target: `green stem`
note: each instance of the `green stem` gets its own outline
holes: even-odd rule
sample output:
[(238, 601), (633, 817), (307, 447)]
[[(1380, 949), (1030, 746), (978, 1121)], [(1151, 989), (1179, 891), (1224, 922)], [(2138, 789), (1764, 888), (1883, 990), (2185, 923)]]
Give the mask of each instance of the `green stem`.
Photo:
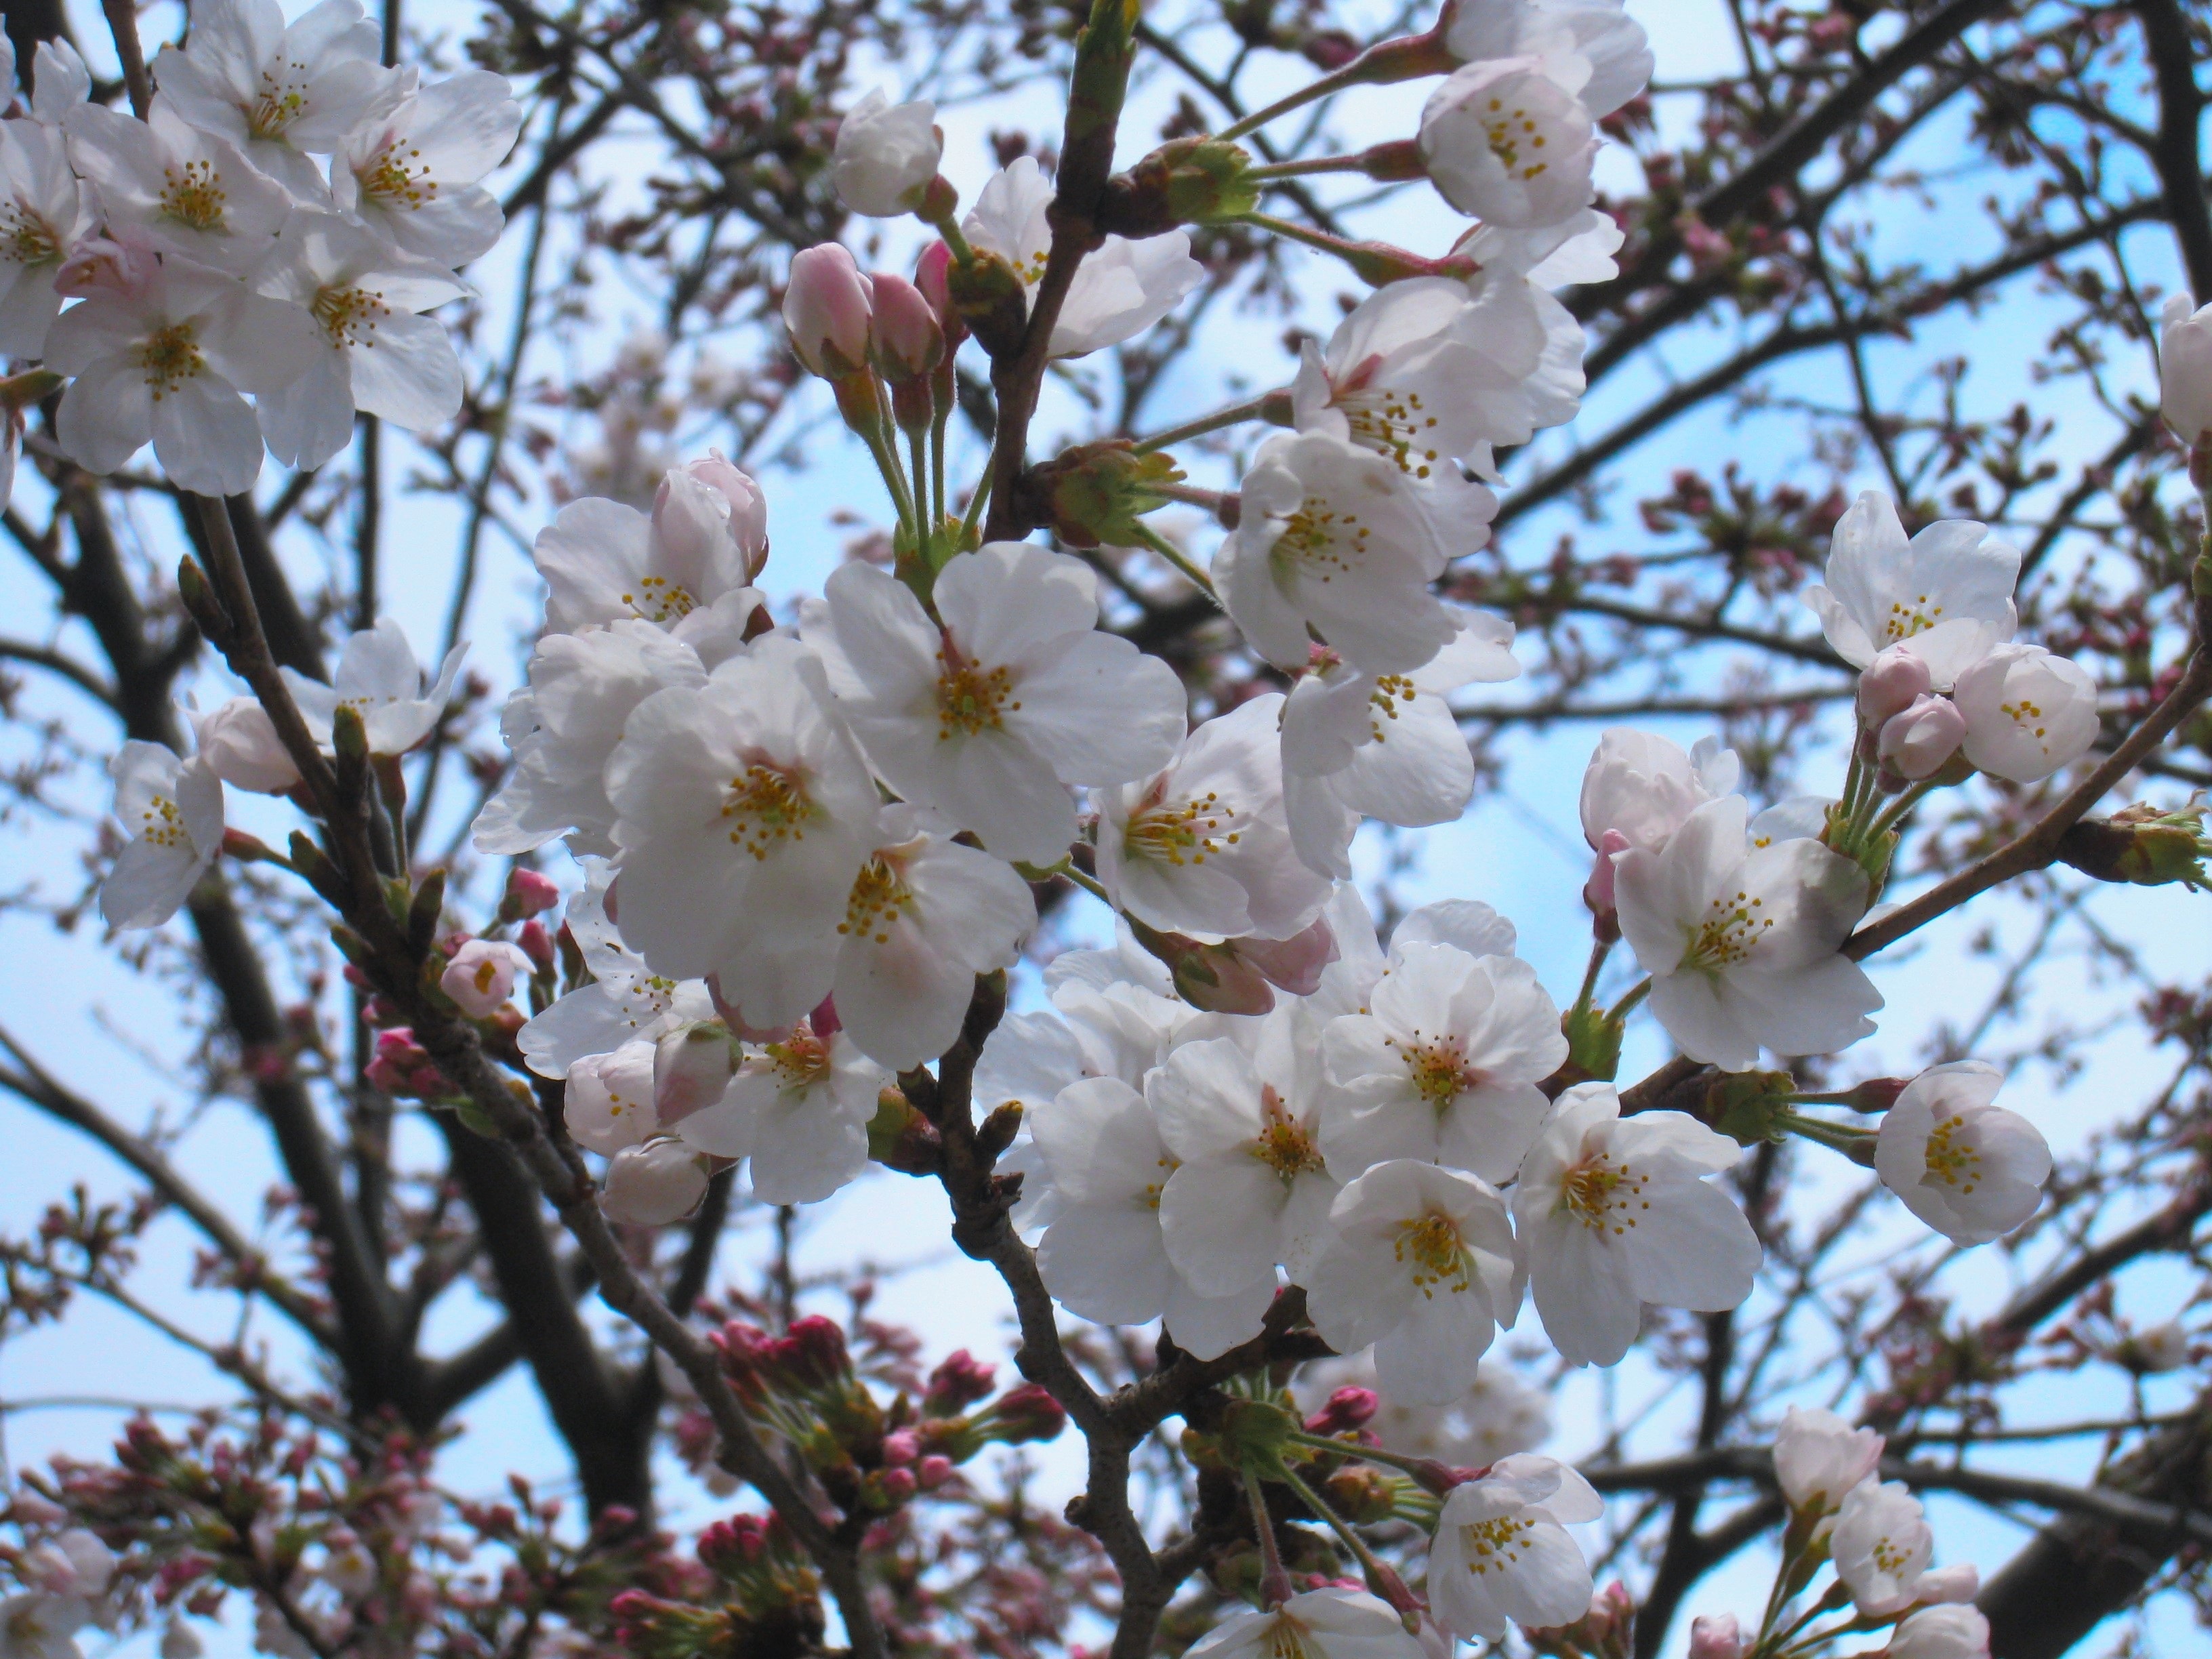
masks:
[(1194, 563), (1177, 549), (1139, 520), (1134, 524), (1142, 544), (1168, 562), (1218, 605), (1218, 596), (1209, 574)]
[(1368, 1579), (1370, 1589), (1388, 1601), (1395, 1599), (1385, 1593), (1385, 1587), (1400, 1583), (1396, 1574), (1376, 1557), (1363, 1539), (1290, 1466), (1279, 1462), (1273, 1474), (1285, 1483), (1315, 1515), (1322, 1519), (1360, 1565)]
[(1289, 1599), (1293, 1589), (1283, 1561), (1261, 1484), (1255, 1472), (1248, 1466), (1243, 1471), (1243, 1482), (1264, 1566), (1260, 1588), (1262, 1609), (1269, 1612)]
[(1776, 1121), (1793, 1133), (1847, 1155), (1856, 1155), (1876, 1139), (1872, 1132), (1832, 1124), (1792, 1111), (1778, 1112)]
[(1307, 105), (1350, 86), (1363, 83), (1363, 61), (1357, 60), (1315, 81), (1302, 89), (1245, 117), (1214, 136), (1224, 141), (1237, 139)]
[(1923, 799), (1939, 786), (1931, 778), (1911, 784), (1891, 805), (1877, 816), (1868, 835), (1870, 842), (1892, 829)]
[(1592, 1004), (1595, 988), (1603, 965), (1608, 957), (1613, 945), (1613, 940), (1601, 937), (1595, 939), (1585, 973), (1570, 1016), (1586, 1012)]
[(975, 538), (978, 526), (981, 522), (991, 495), (994, 470), (987, 470), (979, 483), (962, 520), (959, 544), (963, 547)]
[(1652, 977), (1647, 976), (1626, 993), (1608, 1012), (1606, 1017), (1609, 1022), (1617, 1023), (1622, 1021), (1630, 1012), (1650, 994), (1654, 982)]
[(926, 549), (928, 538), (938, 526), (938, 515), (932, 512), (929, 489), (929, 471), (926, 433), (919, 428), (908, 433), (913, 485), (917, 499), (917, 538)]
[(1164, 430), (1136, 442), (1133, 453), (1144, 454), (1236, 424), (1265, 418), (1265, 410), (1270, 397), (1279, 397), (1276, 392), (1227, 407), (1211, 415)]
[(974, 263), (975, 254), (955, 218), (949, 214), (941, 218), (929, 222), (946, 243), (956, 261), (964, 266)]
[(930, 467), (938, 516), (932, 528), (941, 527), (941, 521), (950, 516), (950, 504), (946, 480), (946, 432), (950, 409), (935, 412), (930, 433)]
[(1243, 175), (1246, 179), (1264, 181), (1329, 173), (1364, 171), (1368, 162), (1364, 155), (1342, 155), (1285, 161), (1252, 167), (1246, 169)]
[(1241, 222), (1273, 234), (1331, 254), (1342, 254), (1348, 246), (1345, 240), (1273, 216), (1256, 212), (1240, 216)]

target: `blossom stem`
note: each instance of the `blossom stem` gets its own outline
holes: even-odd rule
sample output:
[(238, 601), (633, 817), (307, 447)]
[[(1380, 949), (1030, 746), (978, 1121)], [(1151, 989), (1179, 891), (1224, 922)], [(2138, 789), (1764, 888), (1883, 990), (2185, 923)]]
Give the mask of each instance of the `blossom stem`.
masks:
[(1296, 1471), (1279, 1460), (1272, 1475), (1284, 1482), (1316, 1516), (1323, 1520), (1362, 1566), (1371, 1591), (1402, 1614), (1419, 1607), (1396, 1572), (1376, 1557), (1363, 1539)]
[(1649, 975), (1631, 988), (1608, 1012), (1606, 1017), (1609, 1022), (1619, 1023), (1650, 994), (1654, 982), (1652, 978)]
[(1392, 1468), (1425, 1483), (1441, 1479), (1441, 1473), (1449, 1473), (1437, 1460), (1426, 1459), (1297, 1431), (1286, 1437), (1291, 1443), (1354, 1458)]
[(1164, 538), (1139, 520), (1134, 525), (1143, 545), (1165, 561), (1218, 605), (1218, 596), (1209, 575)]
[[(941, 528), (943, 520), (950, 517), (951, 512), (946, 478), (947, 428), (950, 413), (949, 408), (936, 411), (930, 431), (930, 466), (936, 506), (933, 528)], [(947, 550), (948, 554), (960, 550), (957, 547)]]
[(1936, 780), (1932, 778), (1911, 784), (1892, 804), (1877, 816), (1869, 832), (1868, 838), (1870, 842), (1893, 829), (1920, 800), (1939, 786)]
[(1779, 1126), (1801, 1137), (1838, 1152), (1862, 1164), (1871, 1163), (1875, 1132), (1832, 1123), (1796, 1112), (1785, 1110), (1777, 1113), (1775, 1121)]
[(963, 518), (960, 529), (960, 545), (964, 548), (975, 538), (978, 526), (982, 521), (992, 492), (994, 471), (987, 470), (979, 481)]
[(911, 474), (917, 514), (917, 538), (925, 544), (938, 524), (938, 516), (932, 512), (927, 435), (923, 430), (917, 428), (908, 434)]
[(1614, 941), (1601, 936), (1595, 939), (1584, 975), (1571, 1014), (1586, 1012), (1591, 1006), (1601, 969), (1612, 950)]
[(1270, 419), (1270, 404), (1287, 401), (1287, 392), (1275, 392), (1220, 410), (1210, 415), (1163, 431), (1138, 441), (1133, 447), (1136, 454), (1146, 454), (1227, 427), (1252, 421)]
[(1294, 1589), (1279, 1552), (1273, 1525), (1259, 1480), (1254, 1470), (1248, 1466), (1244, 1470), (1243, 1482), (1253, 1525), (1261, 1554), (1263, 1568), (1260, 1589), (1263, 1610), (1271, 1611), (1289, 1599)]
[(971, 264), (975, 258), (974, 252), (953, 216), (949, 212), (928, 222), (945, 242), (955, 260), (963, 266)]
[(1248, 179), (1264, 181), (1329, 173), (1364, 171), (1370, 162), (1364, 155), (1353, 155), (1284, 161), (1250, 167), (1245, 170), (1243, 176)]
[(1227, 142), (1245, 136), (1312, 102), (1362, 82), (1364, 57), (1312, 82), (1304, 88), (1248, 115), (1213, 136), (1218, 139)]

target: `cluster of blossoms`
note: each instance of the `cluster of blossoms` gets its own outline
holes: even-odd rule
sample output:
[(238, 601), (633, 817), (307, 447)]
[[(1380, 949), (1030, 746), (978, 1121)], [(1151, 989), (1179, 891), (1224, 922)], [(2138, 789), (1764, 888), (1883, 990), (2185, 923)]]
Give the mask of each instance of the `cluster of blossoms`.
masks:
[[(380, 66), (380, 30), (354, 0), (325, 0), (288, 26), (275, 0), (214, 0), (195, 9), (188, 44), (164, 47), (150, 66), (156, 90), (143, 120), (91, 101), (88, 69), (64, 40), (40, 45), (21, 113), (0, 124), (0, 200), (9, 233), (0, 248), (0, 353), (44, 365), (36, 379), (11, 383), (13, 409), (68, 376), (56, 429), (68, 458), (96, 473), (116, 471), (149, 442), (171, 482), (206, 496), (250, 489), (266, 450), (293, 468), (320, 467), (350, 441), (358, 411), (418, 431), (450, 421), (463, 399), (462, 372), (444, 326), (424, 313), (469, 292), (454, 271), (492, 247), (504, 226), (501, 206), (477, 182), (507, 155), (521, 119), (503, 76), (476, 70), (422, 86), (416, 68)], [(11, 52), (0, 64), (0, 86), (14, 80)]]

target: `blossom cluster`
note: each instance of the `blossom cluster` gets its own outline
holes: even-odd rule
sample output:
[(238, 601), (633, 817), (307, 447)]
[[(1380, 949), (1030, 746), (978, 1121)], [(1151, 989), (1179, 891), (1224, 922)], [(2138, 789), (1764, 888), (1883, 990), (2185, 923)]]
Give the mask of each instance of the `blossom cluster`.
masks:
[[(213, 0), (195, 9), (188, 43), (163, 47), (150, 66), (155, 90), (142, 119), (91, 100), (88, 69), (64, 40), (40, 44), (21, 114), (0, 123), (0, 195), (9, 231), (0, 253), (0, 351), (68, 379), (55, 428), (63, 453), (92, 472), (113, 472), (149, 442), (171, 483), (204, 495), (239, 495), (254, 484), (264, 448), (289, 467), (319, 468), (349, 442), (358, 412), (421, 431), (451, 420), (463, 399), (463, 373), (444, 325), (424, 314), (470, 292), (455, 271), (493, 246), (504, 226), (501, 205), (478, 182), (507, 155), (521, 119), (503, 76), (474, 70), (424, 85), (416, 67), (380, 64), (380, 31), (354, 0), (325, 0), (288, 25), (276, 0)], [(0, 60), (0, 87), (14, 81), (13, 51)]]

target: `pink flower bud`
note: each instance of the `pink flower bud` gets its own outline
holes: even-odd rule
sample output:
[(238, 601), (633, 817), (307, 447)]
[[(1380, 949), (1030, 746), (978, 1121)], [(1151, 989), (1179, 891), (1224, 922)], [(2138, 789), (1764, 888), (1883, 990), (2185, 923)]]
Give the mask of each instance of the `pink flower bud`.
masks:
[(56, 1525), (69, 1519), (69, 1510), (33, 1490), (27, 1488), (17, 1492), (9, 1506), (9, 1516), (21, 1526), (46, 1526)]
[(866, 366), (873, 307), (870, 279), (860, 273), (849, 251), (839, 243), (823, 243), (800, 252), (793, 260), (781, 314), (796, 354), (808, 370), (828, 380), (854, 374)]
[(927, 1417), (949, 1417), (957, 1414), (971, 1404), (988, 1397), (994, 1386), (995, 1367), (975, 1359), (966, 1349), (953, 1352), (931, 1372), (920, 1409)]
[(609, 1163), (602, 1194), (602, 1208), (610, 1221), (635, 1224), (659, 1225), (678, 1220), (692, 1210), (704, 1195), (708, 1179), (702, 1160), (678, 1140), (665, 1139), (621, 1150)]
[(949, 1458), (939, 1454), (930, 1454), (921, 1458), (915, 1467), (918, 1485), (924, 1492), (935, 1490), (951, 1479), (956, 1472), (956, 1467)]
[(94, 237), (79, 242), (71, 255), (60, 264), (54, 280), (54, 289), (65, 297), (83, 298), (102, 291), (126, 299), (142, 298), (158, 277), (161, 267), (159, 256), (151, 246), (131, 239), (112, 240)]
[(1737, 1617), (1732, 1613), (1698, 1616), (1692, 1621), (1689, 1646), (1690, 1659), (1739, 1659), (1746, 1645)]
[(921, 1438), (915, 1430), (908, 1428), (893, 1431), (884, 1436), (882, 1443), (882, 1454), (884, 1463), (890, 1467), (902, 1467), (915, 1462), (921, 1455)]
[(556, 960), (551, 937), (541, 922), (533, 919), (525, 923), (519, 932), (517, 944), (538, 972), (550, 974)]
[(660, 1127), (670, 1129), (690, 1115), (720, 1100), (737, 1067), (738, 1053), (728, 1030), (719, 1022), (701, 1022), (666, 1033), (657, 1041), (654, 1061), (654, 1109)]
[(808, 1024), (815, 1037), (825, 1042), (842, 1030), (842, 1021), (837, 1012), (833, 997), (827, 995), (808, 1016)]
[(935, 313), (927, 298), (912, 283), (896, 275), (879, 273), (869, 276), (874, 306), (871, 338), (874, 364), (894, 386), (925, 376), (942, 357), (945, 343)]
[(1276, 940), (1247, 938), (1229, 942), (1237, 955), (1273, 985), (1293, 995), (1309, 996), (1319, 988), (1324, 970), (1339, 958), (1339, 946), (1327, 920), (1322, 919), (1288, 939)]
[(1856, 701), (1862, 719), (1869, 729), (1879, 730), (1885, 723), (1931, 691), (1931, 672), (1926, 662), (1906, 645), (1899, 644), (1883, 649), (1861, 674)]
[(976, 1426), (983, 1431), (986, 1438), (1009, 1444), (1054, 1439), (1065, 1426), (1067, 1414), (1059, 1402), (1040, 1383), (1023, 1382), (1000, 1397), (976, 1419)]
[(748, 580), (757, 578), (767, 562), (769, 550), (766, 499), (754, 479), (715, 451), (668, 471), (659, 486), (652, 514), (654, 533), (682, 569), (714, 573), (725, 566), (721, 549), (734, 543)]
[(1930, 1569), (1922, 1574), (1914, 1584), (1916, 1601), (1924, 1605), (1972, 1602), (1979, 1589), (1978, 1571), (1974, 1564), (1968, 1562)]
[(471, 1018), (487, 1018), (509, 1000), (517, 977), (529, 977), (533, 964), (520, 948), (511, 943), (477, 939), (466, 941), (453, 956), (440, 980), (441, 988)]
[(517, 917), (533, 917), (550, 909), (559, 903), (561, 896), (558, 885), (541, 872), (524, 867), (517, 867), (510, 873), (507, 890), (507, 899)]
[(887, 1507), (894, 1507), (909, 1501), (919, 1489), (918, 1477), (912, 1469), (894, 1467), (877, 1472), (872, 1480), (880, 1499)]
[(940, 240), (925, 248), (917, 263), (914, 285), (928, 301), (941, 329), (948, 351), (954, 350), (968, 337), (968, 331), (951, 298), (949, 289), (952, 255), (948, 245)]
[(1309, 1433), (1328, 1436), (1340, 1434), (1358, 1429), (1372, 1419), (1381, 1406), (1379, 1397), (1373, 1389), (1350, 1385), (1335, 1389), (1321, 1409), (1307, 1419), (1304, 1426)]
[(1890, 769), (1908, 781), (1921, 781), (1935, 774), (1956, 753), (1968, 734), (1966, 719), (1948, 699), (1923, 695), (1904, 711), (1892, 716), (1881, 727), (1877, 747), (1880, 758)]
[(1613, 914), (1616, 908), (1614, 892), (1615, 874), (1614, 858), (1630, 848), (1632, 844), (1627, 835), (1616, 828), (1603, 830), (1591, 873), (1583, 890), (1584, 902), (1594, 915), (1603, 917)]

